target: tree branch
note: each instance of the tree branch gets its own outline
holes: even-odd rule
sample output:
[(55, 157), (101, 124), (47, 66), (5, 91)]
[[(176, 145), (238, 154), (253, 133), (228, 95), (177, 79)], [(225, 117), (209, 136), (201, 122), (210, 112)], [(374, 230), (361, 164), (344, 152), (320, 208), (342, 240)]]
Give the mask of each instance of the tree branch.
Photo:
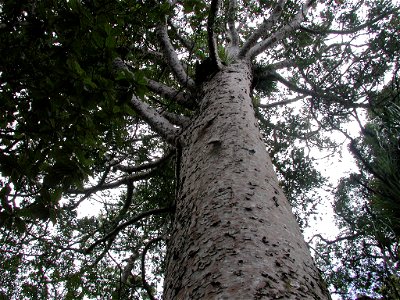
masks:
[(260, 54), (266, 50), (270, 47), (276, 44), (286, 37), (290, 33), (294, 31), (295, 29), (299, 28), (301, 24), (305, 18), (307, 14), (309, 9), (315, 0), (307, 0), (302, 6), (300, 10), (289, 24), (285, 25), (267, 38), (251, 47), (250, 49), (246, 49), (242, 48), (240, 55), (243, 57), (253, 58)]
[(152, 293), (151, 287), (148, 283), (146, 279), (145, 264), (145, 257), (147, 252), (152, 245), (164, 239), (163, 237), (158, 237), (149, 241), (144, 248), (142, 253), (141, 262), (141, 274), (143, 287), (144, 287), (148, 295), (151, 300), (156, 300)]
[(151, 209), (153, 210), (146, 211), (139, 214), (127, 221), (121, 224), (116, 227), (105, 236), (99, 240), (95, 242), (84, 251), (84, 252), (88, 254), (92, 252), (94, 248), (100, 244), (105, 242), (110, 239), (114, 238), (119, 232), (128, 226), (133, 224), (148, 216), (161, 214), (171, 212), (173, 211), (173, 207), (164, 207), (166, 208)]
[(187, 116), (179, 115), (174, 113), (168, 112), (163, 112), (162, 115), (169, 121), (173, 124), (179, 126), (183, 128), (187, 127), (190, 123), (190, 118), (186, 117)]
[(239, 56), (241, 57), (245, 57), (253, 46), (256, 44), (259, 39), (266, 35), (268, 31), (272, 29), (272, 28), (276, 23), (278, 19), (281, 15), (283, 11), (284, 5), (286, 4), (287, 0), (280, 0), (272, 12), (268, 19), (264, 20), (264, 22), (260, 25), (258, 29), (254, 31), (244, 44), (242, 48), (240, 49)]
[(299, 27), (300, 29), (312, 34), (318, 35), (331, 34), (338, 34), (343, 35), (352, 34), (357, 32), (372, 25), (378, 21), (379, 21), (385, 18), (391, 14), (396, 12), (399, 11), (395, 9), (381, 14), (375, 18), (365, 23), (350, 29), (344, 30), (322, 30), (310, 28), (308, 28), (301, 26)]
[(215, 20), (218, 13), (219, 5), (219, 0), (212, 0), (209, 12), (207, 23), (208, 44), (209, 50), (209, 56), (213, 65), (217, 66), (218, 70), (221, 69), (221, 65), (220, 58), (219, 59), (215, 32)]
[(131, 104), (134, 110), (149, 124), (152, 129), (163, 137), (169, 144), (175, 145), (175, 140), (178, 135), (179, 130), (175, 127), (166, 119), (159, 114), (156, 110), (146, 103), (140, 100), (134, 95), (132, 95)]
[(309, 244), (310, 244), (315, 237), (317, 237), (321, 239), (322, 241), (328, 245), (334, 244), (341, 241), (346, 240), (353, 240), (362, 235), (363, 234), (359, 232), (359, 233), (352, 234), (347, 236), (339, 237), (334, 240), (328, 240), (324, 238), (321, 234), (317, 234), (313, 235), (313, 237), (306, 243)]
[(194, 103), (190, 101), (190, 94), (183, 93), (182, 91), (178, 90), (175, 89), (162, 83), (155, 81), (151, 79), (146, 79), (149, 90), (161, 96), (174, 101), (179, 104), (189, 109), (193, 109), (195, 104)]
[(182, 64), (179, 59), (172, 45), (168, 35), (167, 28), (167, 24), (160, 24), (157, 29), (157, 34), (160, 40), (161, 47), (165, 58), (166, 58), (167, 62), (170, 67), (176, 78), (181, 84), (190, 88), (194, 88), (195, 86), (194, 80), (190, 78), (185, 71)]
[(233, 49), (237, 49), (239, 46), (239, 35), (235, 25), (235, 12), (237, 8), (237, 0), (229, 0), (228, 5), (227, 18), (227, 22), (229, 31), (230, 43), (230, 48)]
[(138, 172), (143, 170), (150, 169), (157, 167), (161, 165), (174, 155), (175, 151), (171, 150), (170, 150), (162, 157), (158, 159), (148, 163), (142, 164), (138, 166), (128, 166), (118, 165), (114, 166), (114, 169), (126, 172)]
[[(86, 188), (82, 190), (71, 190), (67, 191), (68, 193), (73, 194), (82, 194), (86, 195), (82, 198), (84, 199), (86, 198), (91, 194), (103, 190), (115, 188), (127, 183), (131, 180), (133, 181), (137, 181), (147, 179), (153, 175), (157, 170), (158, 169), (154, 169), (136, 174), (132, 174), (121, 178), (121, 179), (105, 184), (100, 185), (96, 185), (92, 187)], [(80, 203), (82, 200), (81, 198)]]
[(180, 34), (179, 34), (178, 30), (171, 20), (172, 19), (168, 19), (167, 21), (168, 25), (172, 28), (178, 39), (185, 48), (191, 53), (192, 53), (195, 46), (195, 43), (192, 42), (186, 39)]
[(259, 104), (258, 107), (266, 109), (275, 107), (292, 103), (296, 102), (305, 98), (305, 96), (299, 96), (292, 99), (289, 99), (266, 104)]
[(352, 103), (349, 101), (343, 100), (342, 98), (330, 93), (328, 95), (325, 91), (321, 90), (317, 92), (309, 89), (302, 88), (287, 80), (272, 70), (271, 72), (268, 72), (268, 75), (273, 77), (286, 86), (291, 90), (295, 91), (302, 94), (314, 97), (328, 100), (333, 101), (339, 103), (348, 107), (363, 107), (368, 108), (369, 105), (360, 103)]

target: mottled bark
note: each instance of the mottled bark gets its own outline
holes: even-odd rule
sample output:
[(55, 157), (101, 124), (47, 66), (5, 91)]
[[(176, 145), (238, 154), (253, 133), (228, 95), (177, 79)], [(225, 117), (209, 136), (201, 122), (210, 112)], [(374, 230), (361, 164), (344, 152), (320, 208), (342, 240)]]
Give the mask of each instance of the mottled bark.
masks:
[(164, 300), (177, 299), (328, 299), (327, 293), (287, 201), (280, 188), (270, 160), (261, 137), (250, 97), (251, 72), (248, 63), (242, 62), (227, 67), (214, 76), (204, 87), (204, 95), (199, 113), (181, 136), (182, 150), (178, 196), (174, 224), (167, 257), (167, 269), (165, 281)]

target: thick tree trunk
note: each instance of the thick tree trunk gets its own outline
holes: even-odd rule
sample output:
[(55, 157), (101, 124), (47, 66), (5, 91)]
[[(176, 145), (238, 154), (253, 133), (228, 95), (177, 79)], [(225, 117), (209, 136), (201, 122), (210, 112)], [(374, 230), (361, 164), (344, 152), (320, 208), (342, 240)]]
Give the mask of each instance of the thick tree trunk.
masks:
[(242, 62), (227, 67), (212, 78), (204, 87), (204, 95), (199, 113), (188, 128), (182, 135), (182, 152), (180, 174), (180, 183), (174, 225), (167, 256), (167, 267), (164, 292), (164, 300), (177, 299), (328, 299), (329, 297), (286, 199), (279, 187), (275, 173), (261, 137), (250, 98), (251, 71), (248, 63)]

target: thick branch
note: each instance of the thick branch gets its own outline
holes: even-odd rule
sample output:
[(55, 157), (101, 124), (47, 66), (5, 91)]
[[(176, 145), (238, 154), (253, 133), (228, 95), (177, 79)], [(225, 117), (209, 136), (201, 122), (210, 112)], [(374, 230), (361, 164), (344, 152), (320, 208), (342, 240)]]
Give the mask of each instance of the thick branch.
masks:
[(163, 112), (162, 115), (169, 121), (173, 124), (179, 126), (183, 128), (186, 128), (190, 123), (190, 118), (186, 117), (187, 116), (180, 115), (173, 113), (167, 112)]
[(210, 58), (212, 63), (220, 69), (221, 69), (221, 65), (220, 58), (219, 59), (215, 32), (215, 20), (218, 13), (219, 4), (219, 0), (212, 0), (208, 17), (207, 26), (208, 41), (209, 53)]
[(279, 42), (286, 37), (292, 32), (298, 28), (299, 28), (301, 24), (305, 18), (307, 14), (309, 9), (315, 0), (308, 0), (303, 4), (301, 9), (296, 15), (290, 23), (284, 26), (271, 35), (267, 38), (253, 46), (248, 51), (241, 49), (240, 55), (244, 57), (253, 58), (260, 54), (266, 50)]
[(167, 20), (168, 24), (172, 29), (176, 35), (178, 39), (185, 48), (191, 53), (192, 53), (195, 46), (195, 43), (192, 42), (183, 37), (178, 31), (178, 30), (173, 22), (169, 19)]
[(287, 68), (295, 66), (295, 63), (293, 61), (289, 60), (286, 60), (278, 62), (268, 65), (268, 68), (275, 70), (284, 69), (282, 68)]
[(193, 80), (189, 77), (184, 69), (182, 64), (179, 59), (172, 45), (168, 35), (166, 23), (158, 26), (157, 30), (157, 34), (160, 40), (160, 42), (163, 52), (165, 58), (166, 58), (167, 62), (178, 81), (183, 85), (194, 89), (195, 84)]
[(173, 126), (170, 122), (159, 114), (156, 110), (146, 103), (140, 100), (139, 100), (134, 94), (131, 99), (131, 104), (133, 108), (150, 126), (153, 130), (159, 134), (168, 142), (173, 145), (175, 145), (175, 140), (178, 135), (178, 129)]
[(239, 46), (239, 37), (235, 24), (235, 12), (237, 8), (237, 1), (235, 0), (229, 0), (228, 6), (228, 10), (227, 15), (228, 15), (227, 22), (229, 31), (230, 43), (230, 48), (238, 48)]
[(179, 90), (177, 90), (159, 82), (149, 79), (147, 79), (147, 87), (153, 92), (161, 96), (174, 101), (183, 106), (186, 108), (193, 109), (194, 104), (190, 102), (190, 95), (186, 94)]
[(264, 21), (257, 30), (255, 30), (252, 34), (247, 40), (241, 49), (239, 53), (240, 58), (241, 57), (245, 57), (252, 47), (256, 44), (258, 40), (267, 34), (267, 32), (271, 30), (273, 26), (274, 26), (281, 15), (283, 11), (283, 8), (287, 1), (288, 0), (280, 0), (279, 2), (274, 9), (268, 19), (264, 20)]
[(99, 240), (95, 242), (85, 250), (85, 253), (91, 253), (95, 247), (102, 243), (106, 242), (108, 240), (113, 238), (122, 230), (128, 226), (133, 224), (149, 216), (154, 215), (171, 212), (173, 211), (173, 207), (166, 207), (164, 208), (160, 208), (147, 211), (141, 213), (137, 215), (131, 219), (123, 223), (116, 227), (105, 236)]

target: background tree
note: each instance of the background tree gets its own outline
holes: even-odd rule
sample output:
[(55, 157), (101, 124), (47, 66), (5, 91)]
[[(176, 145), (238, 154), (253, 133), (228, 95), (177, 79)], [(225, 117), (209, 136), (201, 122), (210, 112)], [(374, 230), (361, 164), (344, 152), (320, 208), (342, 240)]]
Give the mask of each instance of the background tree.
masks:
[[(8, 298), (56, 298), (77, 299), (101, 297), (106, 298), (152, 298), (159, 276), (164, 273), (165, 265), (161, 263), (172, 221), (176, 223), (171, 233), (178, 233), (177, 220), (197, 219), (196, 205), (185, 214), (183, 195), (190, 187), (186, 181), (195, 163), (185, 142), (195, 145), (197, 141), (192, 133), (209, 137), (201, 144), (198, 163), (204, 163), (212, 154), (200, 157), (203, 149), (219, 150), (227, 141), (209, 135), (223, 128), (232, 136), (232, 145), (238, 145), (234, 153), (245, 152), (262, 166), (267, 159), (255, 140), (239, 143), (235, 131), (253, 124), (251, 105), (254, 105), (265, 143), (272, 157), (281, 183), (303, 225), (317, 203), (312, 196), (312, 189), (321, 185), (322, 177), (314, 168), (309, 149), (313, 146), (335, 149), (336, 145), (325, 136), (354, 116), (357, 110), (369, 107), (369, 95), (375, 92), (396, 63), (396, 40), (391, 37), (398, 27), (397, 8), (389, 1), (265, 1), (261, 2), (211, 1), (155, 2), (120, 1), (116, 3), (74, 0), (63, 3), (52, 1), (2, 1), (0, 18), (1, 68), (1, 145), (0, 166), (3, 177), (1, 195), (2, 255), (1, 293)], [(288, 252), (270, 268), (271, 273), (263, 272), (254, 298), (278, 296), (321, 297), (316, 287), (307, 288), (307, 284), (321, 282), (306, 253), (297, 257), (310, 265), (308, 283), (294, 279), (297, 271), (285, 272), (277, 271), (294, 263)], [(205, 107), (216, 103), (224, 95), (219, 84), (229, 77), (234, 72), (245, 84), (233, 96), (243, 95), (246, 121), (231, 119), (229, 129)], [(286, 203), (282, 194), (261, 199), (260, 205), (272, 205), (271, 216), (277, 219)], [(284, 253), (286, 247), (270, 241), (270, 235), (300, 234), (291, 221), (286, 231), (269, 233), (261, 242)], [(213, 291), (224, 290), (219, 279), (197, 280), (198, 286), (213, 282), (207, 288)], [(102, 208), (82, 216), (80, 208), (95, 200)], [(229, 229), (219, 243), (224, 243), (244, 237)], [(171, 263), (176, 255), (170, 250), (167, 260), (167, 280), (171, 281)], [(247, 205), (235, 220), (243, 219), (255, 209)], [(205, 234), (220, 233), (218, 218)], [(240, 189), (244, 191), (248, 173), (242, 172)], [(172, 235), (169, 245), (179, 249), (176, 236)], [(227, 194), (214, 183), (216, 195)], [(264, 217), (256, 217), (251, 225), (260, 224)], [(224, 108), (227, 115), (236, 106), (232, 104)], [(239, 159), (236, 163), (246, 170), (246, 162)], [(206, 94), (219, 89), (220, 93), (208, 98)], [(251, 73), (241, 77), (250, 63)], [(199, 128), (216, 128), (203, 134)], [(250, 185), (261, 195), (266, 195), (255, 185)], [(255, 240), (257, 235), (253, 232), (246, 240)], [(242, 278), (240, 267), (233, 275)], [(292, 220), (288, 209), (284, 219)], [(183, 288), (171, 291), (165, 293), (179, 293)], [(269, 183), (279, 190), (273, 179)], [(189, 264), (176, 264), (181, 269)], [(271, 258), (279, 253), (271, 250)], [(230, 78), (228, 85), (238, 79)], [(195, 260), (198, 252), (191, 252)], [(249, 136), (256, 137), (254, 129)]]
[(329, 280), (340, 294), (350, 295), (356, 291), (377, 296), (381, 295), (386, 299), (395, 299), (400, 297), (399, 282), (399, 259), (398, 255), (399, 239), (399, 148), (400, 121), (399, 99), (399, 84), (398, 69), (396, 69), (392, 81), (378, 94), (370, 94), (371, 107), (368, 113), (368, 122), (361, 129), (361, 135), (356, 139), (348, 136), (351, 141), (349, 147), (359, 165), (359, 172), (351, 174), (341, 180), (336, 194), (335, 209), (337, 222), (342, 231), (342, 236), (335, 241), (322, 240), (319, 246), (321, 250), (320, 265), (328, 276)]

